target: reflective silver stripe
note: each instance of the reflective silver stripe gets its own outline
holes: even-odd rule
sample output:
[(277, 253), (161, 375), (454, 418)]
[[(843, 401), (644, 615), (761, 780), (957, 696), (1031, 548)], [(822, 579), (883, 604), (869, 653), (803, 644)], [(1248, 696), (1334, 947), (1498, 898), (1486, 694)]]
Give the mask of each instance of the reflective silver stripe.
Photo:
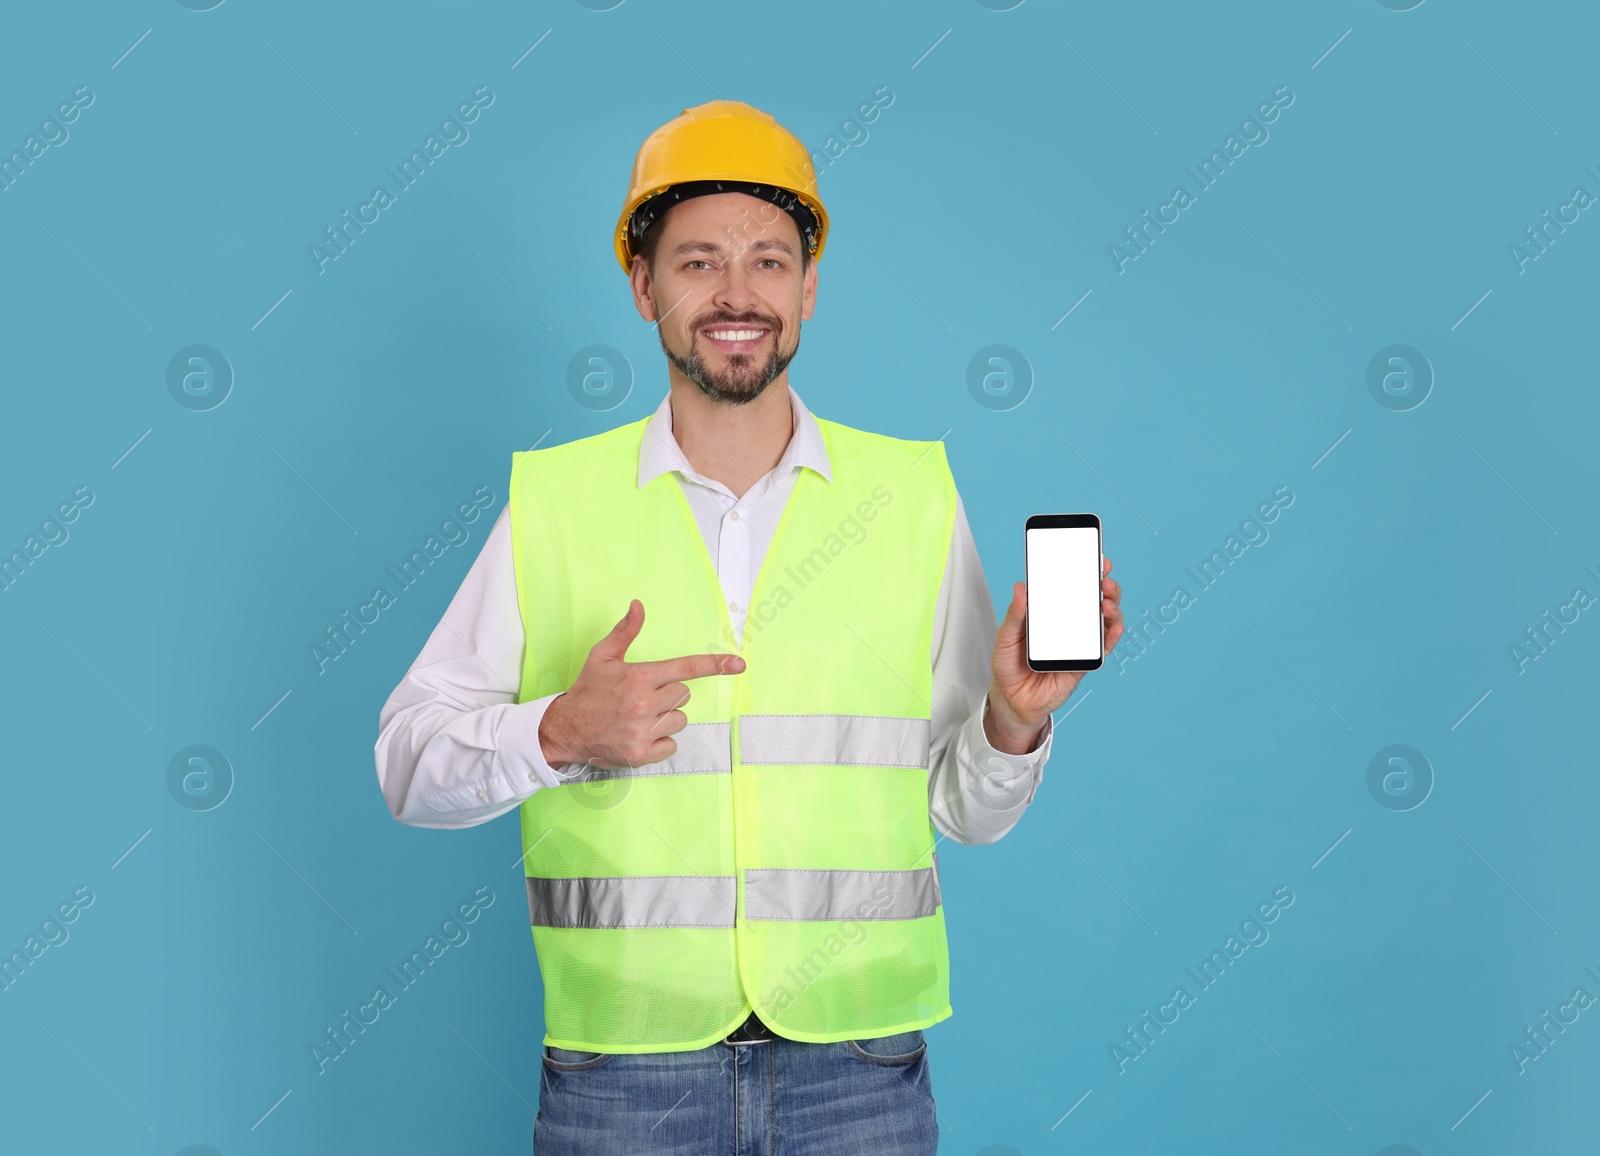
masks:
[(935, 870), (930, 868), (895, 871), (783, 869), (746, 869), (745, 874), (745, 916), (750, 919), (801, 921), (913, 919), (933, 915), (941, 902)]
[[(572, 775), (570, 782), (663, 775), (730, 773), (732, 768), (731, 737), (731, 724), (726, 722), (691, 723), (672, 736), (678, 749), (666, 759), (653, 763), (613, 770), (587, 766)], [(565, 771), (581, 765), (569, 764)]]
[(930, 720), (922, 718), (816, 714), (771, 715), (742, 715), (739, 725), (740, 761), (748, 765), (845, 765), (928, 768), (930, 748)]
[(730, 928), (734, 927), (736, 884), (734, 876), (630, 876), (622, 877), (527, 878), (530, 919), (532, 926), (571, 928), (713, 927)]

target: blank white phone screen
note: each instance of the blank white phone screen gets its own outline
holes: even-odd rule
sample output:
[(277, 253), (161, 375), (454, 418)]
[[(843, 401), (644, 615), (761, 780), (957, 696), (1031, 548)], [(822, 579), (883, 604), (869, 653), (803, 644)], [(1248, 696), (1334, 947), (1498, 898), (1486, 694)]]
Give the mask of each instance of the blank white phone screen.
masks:
[(1028, 598), (1028, 657), (1037, 660), (1091, 660), (1103, 657), (1099, 583), (1100, 579), (1099, 532), (1093, 527), (1028, 528), (1026, 535)]

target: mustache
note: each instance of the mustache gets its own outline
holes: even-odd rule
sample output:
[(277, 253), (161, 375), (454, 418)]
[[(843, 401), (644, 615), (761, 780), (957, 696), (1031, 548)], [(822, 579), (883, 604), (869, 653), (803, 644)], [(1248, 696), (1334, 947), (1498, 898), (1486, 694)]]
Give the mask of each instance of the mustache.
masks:
[(765, 328), (781, 332), (782, 324), (780, 319), (757, 314), (735, 315), (724, 312), (718, 312), (697, 320), (693, 326), (695, 332), (714, 326), (744, 326)]

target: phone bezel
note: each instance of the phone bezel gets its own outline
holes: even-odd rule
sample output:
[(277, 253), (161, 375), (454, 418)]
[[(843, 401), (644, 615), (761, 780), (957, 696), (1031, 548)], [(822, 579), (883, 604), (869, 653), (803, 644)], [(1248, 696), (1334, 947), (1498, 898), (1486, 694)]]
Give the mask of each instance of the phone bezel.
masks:
[[(1025, 552), (1025, 580), (1031, 585), (1031, 572), (1028, 566), (1027, 531), (1037, 529), (1072, 528), (1093, 528), (1096, 533), (1098, 562), (1097, 573), (1104, 578), (1103, 530), (1100, 518), (1094, 513), (1033, 514), (1026, 520), (1024, 540)], [(1027, 630), (1029, 618), (1025, 614), (1025, 660), (1030, 670), (1038, 672), (1085, 672), (1100, 669), (1104, 664), (1105, 617), (1101, 612), (1100, 656), (1094, 659), (1034, 659), (1031, 652), (1031, 636)]]

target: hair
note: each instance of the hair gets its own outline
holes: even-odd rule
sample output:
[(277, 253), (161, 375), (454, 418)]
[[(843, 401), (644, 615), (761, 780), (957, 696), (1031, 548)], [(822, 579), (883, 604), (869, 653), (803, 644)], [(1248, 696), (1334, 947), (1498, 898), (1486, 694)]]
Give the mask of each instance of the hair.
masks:
[[(635, 243), (634, 252), (645, 259), (646, 263), (653, 269), (656, 252), (664, 227), (664, 223), (670, 212), (670, 207), (666, 212), (660, 213)], [(803, 233), (796, 221), (796, 231), (800, 241), (800, 269), (803, 275), (809, 266), (813, 256), (805, 243)], [(792, 217), (780, 210), (780, 215), (794, 221)]]

